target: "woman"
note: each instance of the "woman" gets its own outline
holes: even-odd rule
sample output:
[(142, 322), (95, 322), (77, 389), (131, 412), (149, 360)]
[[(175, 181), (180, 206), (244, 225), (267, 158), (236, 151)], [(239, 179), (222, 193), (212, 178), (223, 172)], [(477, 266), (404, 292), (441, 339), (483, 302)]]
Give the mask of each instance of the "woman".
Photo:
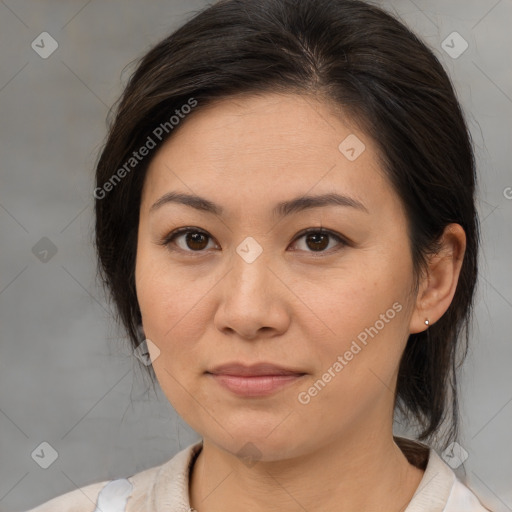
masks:
[[(443, 447), (457, 438), (456, 355), (465, 351), (477, 272), (478, 224), (474, 200), (476, 176), (470, 136), (449, 79), (433, 53), (399, 22), (381, 10), (358, 0), (223, 0), (201, 12), (145, 55), (124, 91), (96, 170), (96, 242), (101, 272), (135, 350), (140, 352), (141, 330), (149, 355), (148, 368), (177, 412), (203, 438), (162, 465), (125, 478), (93, 484), (51, 500), (33, 511), (232, 511), (474, 511), (489, 510), (424, 440), (439, 441), (443, 424), (448, 428)], [(401, 414), (417, 432), (417, 441), (393, 436), (393, 413)]]

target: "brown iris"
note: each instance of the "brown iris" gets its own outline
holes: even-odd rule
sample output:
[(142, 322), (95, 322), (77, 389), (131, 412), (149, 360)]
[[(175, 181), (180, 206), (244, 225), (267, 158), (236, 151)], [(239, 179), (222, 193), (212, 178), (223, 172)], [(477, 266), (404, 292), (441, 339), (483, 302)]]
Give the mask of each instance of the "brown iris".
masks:
[[(308, 243), (308, 246), (310, 248), (313, 250), (321, 250), (327, 248), (328, 244), (329, 235), (322, 233), (312, 233), (306, 235), (306, 243)], [(312, 241), (314, 245), (310, 246), (309, 244)], [(323, 240), (320, 239), (323, 238)]]

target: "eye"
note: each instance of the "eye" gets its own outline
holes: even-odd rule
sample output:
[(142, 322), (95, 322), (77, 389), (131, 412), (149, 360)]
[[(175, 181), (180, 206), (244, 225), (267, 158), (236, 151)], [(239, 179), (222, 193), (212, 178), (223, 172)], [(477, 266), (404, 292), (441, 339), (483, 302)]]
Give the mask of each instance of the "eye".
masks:
[[(211, 236), (205, 232), (197, 228), (189, 227), (184, 227), (176, 230), (164, 237), (159, 243), (165, 246), (172, 251), (177, 250), (171, 245), (176, 245), (180, 251), (200, 253), (208, 249), (208, 242), (213, 240)], [(299, 240), (304, 239), (304, 243), (305, 249), (299, 249), (308, 252), (318, 253), (333, 252), (351, 244), (338, 234), (332, 231), (321, 228), (310, 228), (301, 232), (294, 240), (294, 245)], [(336, 241), (339, 247), (333, 251), (327, 249), (330, 244), (330, 239)]]
[[(178, 246), (178, 249), (187, 252), (203, 252), (208, 246), (208, 239), (211, 239), (210, 235), (203, 231), (196, 228), (184, 227), (185, 228), (180, 228), (172, 232), (161, 240), (160, 244), (169, 248), (169, 250), (175, 250), (172, 246), (173, 243)], [(181, 244), (176, 242), (176, 240), (181, 240)]]
[(330, 245), (329, 239), (333, 239), (337, 241), (340, 246), (334, 251), (338, 250), (350, 244), (338, 234), (322, 228), (311, 228), (304, 231), (294, 240), (299, 240), (304, 238), (304, 244), (306, 252), (317, 252), (315, 253), (335, 252), (330, 250), (328, 251), (324, 250)]

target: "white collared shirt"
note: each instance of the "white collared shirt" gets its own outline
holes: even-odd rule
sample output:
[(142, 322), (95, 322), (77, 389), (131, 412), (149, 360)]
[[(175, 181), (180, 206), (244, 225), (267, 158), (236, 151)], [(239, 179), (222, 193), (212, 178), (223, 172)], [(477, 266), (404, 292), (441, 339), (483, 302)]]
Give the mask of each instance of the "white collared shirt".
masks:
[[(130, 477), (91, 484), (59, 496), (26, 512), (189, 512), (191, 509), (189, 501), (189, 476), (191, 468), (202, 447), (202, 440), (185, 448), (164, 464), (147, 469)], [(484, 507), (474, 493), (458, 479), (453, 471), (431, 447), (428, 462), (422, 479), (412, 499), (404, 512), (488, 512), (491, 510)]]

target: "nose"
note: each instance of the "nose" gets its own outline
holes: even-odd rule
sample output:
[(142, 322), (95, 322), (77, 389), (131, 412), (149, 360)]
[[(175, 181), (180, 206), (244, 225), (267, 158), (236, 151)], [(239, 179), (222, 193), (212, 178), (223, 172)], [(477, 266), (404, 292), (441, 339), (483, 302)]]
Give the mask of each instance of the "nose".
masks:
[(236, 333), (242, 338), (249, 340), (274, 337), (286, 332), (290, 323), (290, 292), (285, 285), (270, 261), (262, 254), (254, 261), (248, 262), (236, 253), (233, 257), (231, 268), (219, 284), (220, 299), (214, 319), (214, 323), (217, 329), (225, 334), (232, 335)]

